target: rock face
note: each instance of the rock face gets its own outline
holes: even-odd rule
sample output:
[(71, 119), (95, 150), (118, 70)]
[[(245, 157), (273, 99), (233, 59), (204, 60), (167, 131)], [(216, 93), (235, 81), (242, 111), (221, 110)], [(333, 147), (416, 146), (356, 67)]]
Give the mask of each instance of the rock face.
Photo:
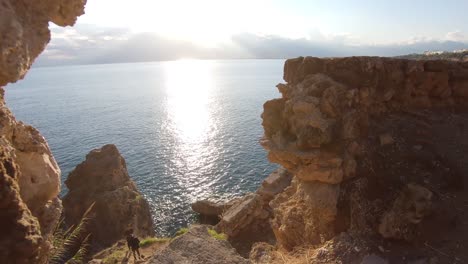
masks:
[[(338, 208), (341, 198), (357, 201), (361, 198), (362, 203), (354, 203), (352, 207), (364, 207), (368, 198), (359, 193), (359, 182), (368, 187), (368, 182), (364, 174), (356, 177), (358, 169), (364, 165), (362, 158), (368, 149), (364, 142), (375, 119), (395, 113), (402, 113), (427, 109), (460, 109), (465, 107), (468, 100), (468, 64), (463, 62), (431, 61), (412, 61), (400, 59), (369, 57), (358, 57), (327, 59), (309, 57), (286, 60), (284, 71), (284, 78), (287, 83), (277, 85), (283, 97), (269, 101), (264, 104), (263, 121), (265, 136), (261, 143), (268, 151), (269, 160), (279, 164), (294, 174), (293, 184), (270, 202), (274, 217), (272, 225), (279, 246), (289, 249), (306, 244), (319, 244), (333, 237), (337, 232), (341, 216), (352, 205), (347, 204), (345, 209)], [(377, 145), (384, 147), (391, 147), (394, 139), (385, 135)], [(356, 227), (362, 214), (351, 212), (351, 225)], [(390, 225), (393, 210), (382, 220)], [(392, 197), (400, 190), (387, 190), (388, 197)], [(406, 193), (401, 185), (395, 186)], [(372, 231), (376, 232), (377, 227), (371, 226)]]
[(236, 252), (227, 241), (221, 240), (211, 237), (206, 226), (192, 226), (187, 233), (176, 238), (163, 250), (151, 258), (147, 263), (156, 264), (189, 263), (194, 264), (246, 264), (250, 263), (248, 260), (243, 258), (239, 255)]
[(40, 258), (44, 254), (40, 252), (43, 239), (40, 230), (39, 224), (26, 205), (22, 200), (19, 191), (19, 187), (17, 181), (20, 171), (18, 166), (5, 147), (0, 146), (0, 234), (0, 263), (37, 263), (45, 260)]
[(0, 245), (0, 263), (41, 263), (46, 261), (47, 250), (50, 246), (49, 237), (61, 213), (61, 203), (57, 196), (60, 188), (60, 170), (45, 140), (36, 129), (17, 121), (5, 105), (2, 86), (16, 81), (24, 77), (34, 60), (44, 49), (50, 39), (49, 22), (53, 22), (61, 26), (73, 25), (79, 15), (83, 14), (85, 0), (42, 0), (36, 1), (14, 0), (0, 0), (0, 134), (1, 138), (0, 145), (3, 155), (9, 161), (3, 165), (13, 169), (8, 169), (0, 175), (5, 184), (1, 185), (2, 191), (2, 205), (0, 213), (2, 217), (2, 234)]
[(50, 32), (48, 28), (48, 23), (52, 22), (60, 26), (70, 26), (74, 24), (77, 17), (84, 13), (84, 6), (87, 0), (40, 0), (36, 1), (16, 0), (0, 0), (0, 38), (2, 41), (0, 44), (0, 86), (22, 79), (30, 67), (34, 60), (44, 49), (50, 38)]
[(120, 154), (115, 145), (106, 145), (101, 148), (93, 150), (86, 156), (86, 160), (77, 166), (69, 175), (65, 183), (69, 190), (63, 199), (65, 220), (68, 225), (76, 224), (91, 204), (95, 202), (95, 215), (90, 231), (93, 237), (93, 241), (102, 246), (107, 246), (122, 238), (127, 229), (132, 228), (137, 236), (143, 237), (154, 235), (152, 220), (149, 206), (147, 202), (138, 191), (134, 183), (130, 178), (127, 171), (125, 160)]
[(237, 203), (238, 199), (234, 199), (225, 203), (221, 202), (216, 202), (208, 200), (203, 200), (197, 201), (191, 205), (193, 211), (201, 215), (202, 216), (210, 217), (214, 217), (218, 218), (219, 217), (226, 211), (235, 204)]
[(261, 230), (266, 228), (265, 226), (269, 228), (268, 219), (272, 216), (269, 204), (273, 197), (281, 192), (291, 184), (291, 175), (287, 170), (280, 168), (268, 176), (263, 182), (261, 186), (256, 193), (251, 193), (235, 200), (234, 203), (224, 210), (220, 220), (216, 227), (219, 231), (225, 233), (231, 238), (236, 236), (243, 232), (256, 233), (254, 232), (262, 233)]

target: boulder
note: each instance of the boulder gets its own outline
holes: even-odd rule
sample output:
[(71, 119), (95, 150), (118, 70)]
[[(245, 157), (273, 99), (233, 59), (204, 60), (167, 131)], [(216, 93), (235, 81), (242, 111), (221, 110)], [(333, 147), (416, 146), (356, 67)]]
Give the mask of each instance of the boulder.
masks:
[(106, 145), (101, 148), (93, 150), (86, 156), (86, 160), (77, 166), (69, 175), (65, 182), (69, 190), (63, 199), (65, 222), (69, 225), (75, 224), (79, 222), (83, 214), (93, 202), (95, 204), (94, 211), (95, 213), (90, 231), (93, 237), (93, 241), (98, 244), (103, 246), (107, 246), (122, 238), (126, 230), (130, 228), (134, 230), (135, 234), (141, 237), (154, 235), (151, 213), (148, 203), (138, 191), (134, 183), (129, 177), (125, 161), (119, 152), (115, 145)]
[(274, 197), (290, 185), (292, 176), (285, 168), (279, 168), (268, 176), (263, 182), (260, 188), (254, 193), (249, 194), (230, 202), (232, 204), (222, 214), (219, 222), (216, 226), (217, 230), (225, 233), (231, 238), (235, 237), (242, 233), (248, 232), (250, 233), (257, 232), (258, 234), (272, 232), (268, 222), (268, 219), (272, 217), (271, 210), (269, 203)]
[(410, 240), (414, 238), (415, 225), (420, 223), (423, 219), (431, 213), (432, 207), (432, 192), (422, 186), (414, 184), (409, 184), (403, 188), (390, 210), (383, 215), (379, 227), (379, 232), (383, 237), (397, 239)]
[(271, 173), (268, 177), (264, 179), (260, 187), (256, 193), (258, 194), (268, 203), (278, 194), (281, 192), (291, 184), (292, 174), (284, 168), (280, 167), (280, 168)]
[(199, 200), (201, 201), (197, 201), (191, 205), (191, 207), (193, 211), (202, 215), (209, 216), (216, 216), (216, 217), (222, 214), (224, 210), (224, 204), (219, 203), (210, 201), (208, 200)]
[(264, 210), (263, 202), (261, 198), (258, 194), (252, 193), (246, 195), (239, 200), (237, 204), (233, 205), (230, 209), (223, 214), (221, 219), (216, 228), (231, 237), (235, 236), (243, 230), (251, 225), (254, 221), (258, 221), (260, 219), (267, 219), (269, 215), (268, 211)]
[(203, 264), (248, 264), (250, 261), (241, 257), (231, 245), (227, 241), (214, 238), (208, 232), (208, 226), (196, 225), (190, 228), (188, 232), (172, 240), (170, 244), (166, 248), (152, 256), (148, 262), (150, 264), (167, 264), (180, 263)]

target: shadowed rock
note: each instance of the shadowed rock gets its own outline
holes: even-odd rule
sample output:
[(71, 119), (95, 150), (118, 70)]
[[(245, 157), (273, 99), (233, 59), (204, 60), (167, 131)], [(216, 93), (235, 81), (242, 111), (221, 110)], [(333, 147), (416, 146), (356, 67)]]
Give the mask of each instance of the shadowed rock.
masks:
[[(408, 239), (397, 232), (402, 220), (405, 227), (415, 230), (416, 224), (397, 216), (399, 208), (390, 209), (384, 218), (378, 208), (378, 199), (371, 200), (366, 196), (374, 192), (371, 180), (389, 183), (386, 188), (381, 188), (377, 196), (381, 199), (395, 198), (409, 181), (405, 175), (386, 179), (380, 174), (378, 180), (365, 178), (376, 173), (369, 160), (375, 158), (376, 147), (385, 147), (386, 155), (399, 157), (398, 151), (404, 150), (402, 140), (395, 147), (396, 141), (388, 130), (368, 129), (375, 123), (392, 115), (400, 116), (404, 113), (420, 112), (424, 110), (465, 110), (468, 103), (468, 66), (467, 62), (441, 61), (414, 61), (402, 59), (373, 57), (326, 58), (302, 57), (285, 61), (284, 83), (277, 86), (283, 97), (265, 102), (262, 117), (265, 136), (261, 143), (267, 149), (269, 160), (282, 166), (294, 175), (293, 185), (270, 202), (274, 217), (272, 226), (279, 246), (288, 249), (307, 244), (320, 244), (336, 235), (336, 223), (347, 222), (349, 226), (363, 232), (379, 233), (376, 222), (383, 218), (380, 233), (387, 237)], [(428, 125), (415, 129), (419, 136), (418, 140), (426, 144), (432, 144), (431, 139), (424, 139)], [(406, 121), (394, 129), (401, 132), (405, 138), (410, 136), (403, 128), (413, 125), (410, 121)], [(368, 135), (373, 132), (382, 135), (378, 141), (368, 142)], [(429, 181), (418, 178), (418, 184), (424, 186)], [(403, 168), (403, 174), (415, 174), (408, 168)], [(386, 201), (389, 205), (394, 204), (398, 207), (402, 202)], [(358, 168), (364, 171), (362, 175), (357, 175)], [(457, 175), (445, 177), (452, 180)], [(337, 208), (340, 198), (343, 203)], [(420, 213), (420, 218), (425, 218), (425, 214)], [(388, 172), (383, 168), (381, 174)], [(457, 171), (449, 168), (445, 171)]]
[(95, 214), (93, 222), (90, 230), (93, 236), (93, 241), (104, 246), (110, 245), (124, 236), (124, 232), (129, 228), (133, 228), (136, 234), (141, 237), (154, 235), (152, 220), (149, 206), (147, 202), (138, 191), (134, 183), (130, 178), (127, 171), (125, 160), (120, 154), (115, 145), (106, 145), (101, 148), (93, 150), (86, 156), (86, 160), (77, 166), (69, 175), (65, 183), (69, 190), (63, 199), (65, 220), (68, 225), (75, 224), (80, 220), (82, 215), (93, 202), (96, 202), (94, 210)]

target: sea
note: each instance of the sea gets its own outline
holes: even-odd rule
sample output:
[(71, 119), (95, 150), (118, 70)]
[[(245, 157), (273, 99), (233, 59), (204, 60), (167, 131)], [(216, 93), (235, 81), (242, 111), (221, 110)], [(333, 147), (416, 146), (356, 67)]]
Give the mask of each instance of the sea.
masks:
[(125, 159), (129, 173), (140, 191), (150, 204), (157, 234), (161, 236), (171, 235), (180, 228), (196, 221), (196, 215), (191, 211), (190, 204), (201, 199), (226, 200), (256, 190), (264, 178), (278, 167), (267, 160), (266, 151), (258, 144), (263, 134), (261, 119), (264, 101), (281, 97), (275, 86), (282, 81), (284, 60), (178, 60), (162, 62), (91, 65), (48, 67), (33, 67), (24, 79), (6, 87), (6, 101), (16, 118), (37, 128), (47, 140), (54, 156), (62, 171), (62, 196), (68, 192), (64, 182), (70, 172), (80, 163), (91, 150), (110, 143), (115, 144)]

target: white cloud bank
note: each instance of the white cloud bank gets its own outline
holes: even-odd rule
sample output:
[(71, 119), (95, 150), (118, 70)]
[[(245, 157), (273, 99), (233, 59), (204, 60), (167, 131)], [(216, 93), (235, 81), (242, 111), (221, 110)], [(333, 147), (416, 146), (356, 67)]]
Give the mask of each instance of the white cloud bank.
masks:
[(133, 33), (126, 29), (120, 28), (106, 28), (80, 24), (73, 28), (52, 27), (52, 40), (47, 49), (36, 62), (35, 66), (47, 66), (81, 64), (90, 64), (174, 60), (182, 58), (213, 59), (241, 59), (254, 58), (258, 59), (287, 58), (302, 56), (316, 56), (320, 57), (361, 55), (382, 56), (393, 56), (414, 53), (420, 53), (430, 50), (437, 50), (450, 51), (468, 48), (468, 36), (460, 31), (448, 32), (445, 37), (438, 39), (422, 37), (416, 37), (404, 42), (384, 44), (373, 44), (360, 43), (358, 37), (347, 34), (333, 35), (325, 35), (318, 32), (311, 33), (308, 38), (290, 38), (274, 35), (259, 35), (251, 33), (242, 33), (233, 35), (230, 40), (211, 47), (203, 46), (184, 40), (171, 39), (159, 36), (155, 33)]

